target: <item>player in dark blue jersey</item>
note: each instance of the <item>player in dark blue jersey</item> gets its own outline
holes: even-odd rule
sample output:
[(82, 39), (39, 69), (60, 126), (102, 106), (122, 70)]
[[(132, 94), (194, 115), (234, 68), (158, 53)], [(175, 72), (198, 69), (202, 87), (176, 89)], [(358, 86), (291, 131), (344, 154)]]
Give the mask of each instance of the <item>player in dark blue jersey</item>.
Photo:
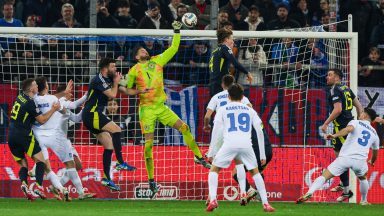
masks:
[(36, 121), (41, 124), (44, 124), (52, 115), (56, 111), (60, 109), (60, 104), (56, 103), (52, 106), (51, 110), (44, 114), (41, 113), (34, 102), (33, 97), (37, 94), (38, 90), (35, 80), (30, 78), (23, 81), (22, 84), (22, 92), (17, 97), (14, 103), (10, 116), (10, 121), (8, 139), (8, 145), (15, 160), (21, 167), (19, 171), (19, 177), (22, 184), (21, 189), (29, 201), (35, 199), (28, 187), (28, 183), (27, 179), (28, 175), (28, 163), (25, 154), (26, 154), (34, 160), (36, 164), (36, 182), (37, 188), (33, 191), (42, 198), (45, 199), (44, 190), (42, 186), (43, 182), (44, 171), (46, 168), (45, 161), (38, 142), (35, 138), (32, 129), (32, 124)]
[[(350, 121), (353, 120), (352, 109), (354, 105), (357, 111), (358, 117), (363, 111), (362, 106), (357, 98), (350, 88), (340, 83), (343, 77), (343, 73), (338, 69), (329, 69), (327, 77), (327, 84), (330, 88), (327, 94), (327, 101), (330, 107), (331, 112), (329, 116), (322, 126), (321, 125), (321, 130), (326, 134), (328, 126), (332, 121), (334, 126), (333, 133), (336, 133), (347, 126)], [(349, 190), (349, 175), (347, 171), (340, 175), (341, 185), (340, 185), (330, 190), (334, 192), (343, 191), (343, 194), (337, 198), (337, 201), (341, 202), (352, 197), (353, 195), (352, 191)], [(337, 157), (343, 144), (345, 141), (346, 137), (339, 137), (335, 139), (332, 139), (332, 143), (336, 156)]]
[(210, 95), (211, 97), (222, 90), (221, 83), (222, 79), (225, 75), (229, 74), (229, 67), (232, 63), (236, 69), (243, 73), (247, 74), (248, 80), (251, 82), (253, 78), (251, 74), (240, 64), (233, 54), (232, 49), (234, 45), (233, 34), (231, 30), (224, 28), (217, 30), (218, 47), (212, 52), (211, 57), (209, 62), (210, 78)]
[(103, 163), (104, 175), (101, 183), (105, 186), (109, 187), (110, 189), (119, 191), (121, 189), (110, 179), (110, 168), (113, 149), (115, 150), (115, 154), (118, 161), (116, 167), (117, 170), (127, 170), (132, 171), (136, 169), (136, 168), (124, 162), (122, 154), (121, 137), (121, 128), (105, 115), (104, 112), (108, 103), (108, 98), (116, 98), (118, 90), (118, 84), (121, 79), (121, 73), (117, 72), (116, 71), (115, 59), (105, 58), (100, 60), (99, 65), (100, 72), (92, 79), (89, 86), (88, 95), (82, 113), (82, 117), (84, 124), (91, 133), (94, 134), (99, 141), (104, 146), (103, 159)]

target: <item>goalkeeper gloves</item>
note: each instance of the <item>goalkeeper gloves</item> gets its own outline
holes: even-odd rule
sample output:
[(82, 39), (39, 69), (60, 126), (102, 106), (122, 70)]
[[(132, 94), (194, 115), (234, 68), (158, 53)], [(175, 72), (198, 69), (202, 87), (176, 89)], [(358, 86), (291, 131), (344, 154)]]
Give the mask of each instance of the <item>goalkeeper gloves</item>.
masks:
[(119, 82), (119, 84), (117, 85), (124, 87), (128, 86), (127, 85), (127, 81), (124, 76)]
[(182, 26), (182, 23), (178, 21), (174, 21), (172, 24), (173, 30), (174, 28), (174, 33), (180, 33), (180, 30)]

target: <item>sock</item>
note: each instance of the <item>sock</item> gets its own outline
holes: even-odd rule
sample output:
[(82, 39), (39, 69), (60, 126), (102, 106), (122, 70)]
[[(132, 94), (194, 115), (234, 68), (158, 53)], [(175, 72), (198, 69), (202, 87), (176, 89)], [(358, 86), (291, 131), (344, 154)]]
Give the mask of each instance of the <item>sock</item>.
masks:
[(262, 204), (268, 204), (268, 202), (266, 190), (263, 178), (262, 177), (260, 174), (261, 173), (258, 173), (254, 175), (253, 178), (254, 181), (259, 194), (261, 198)]
[(237, 175), (238, 183), (240, 188), (240, 192), (242, 193), (246, 193), (246, 175), (245, 171), (244, 166), (243, 164), (238, 164), (240, 165), (236, 165)]
[(103, 156), (103, 164), (104, 174), (104, 178), (109, 179), (107, 180), (111, 180), (110, 175), (110, 169), (112, 156), (113, 150), (108, 149), (104, 149)]
[(343, 194), (348, 194), (349, 192), (349, 186), (344, 186), (343, 190)]
[(147, 139), (149, 140), (145, 140), (145, 144), (144, 155), (146, 169), (147, 171), (148, 179), (154, 179), (154, 169), (153, 152), (152, 150), (153, 146), (153, 139)]
[(28, 169), (25, 167), (21, 167), (19, 171), (19, 178), (22, 184), (28, 185), (28, 180), (27, 182), (28, 176)]
[(188, 124), (187, 126), (184, 122), (183, 124), (179, 130), (182, 134), (184, 141), (189, 148), (190, 149), (191, 149), (194, 154), (197, 158), (202, 158), (202, 155), (189, 129)]
[(32, 174), (36, 175), (36, 163), (35, 163), (31, 170)]
[(116, 132), (118, 133), (112, 133), (112, 139), (115, 153), (116, 157), (117, 160), (119, 164), (125, 163), (124, 162), (122, 154), (121, 136), (121, 132)]
[(346, 171), (340, 175), (340, 180), (342, 184), (344, 187), (349, 186), (349, 172), (348, 170)]
[(60, 179), (60, 182), (63, 186), (67, 184), (66, 183), (69, 181), (69, 177), (67, 173), (67, 170), (65, 171), (64, 172)]
[(360, 186), (361, 198), (361, 202), (365, 202), (367, 201), (367, 197), (369, 186), (369, 184), (367, 180), (366, 179), (364, 180), (360, 180)]
[(315, 180), (309, 189), (307, 193), (307, 194), (311, 194), (311, 196), (314, 192), (322, 187), (326, 180), (324, 176), (319, 176), (319, 177), (315, 179)]
[(68, 176), (71, 180), (74, 185), (75, 186), (78, 193), (80, 195), (84, 194), (83, 186), (79, 176), (76, 169), (74, 168), (68, 168), (66, 172)]
[(55, 188), (60, 190), (61, 192), (63, 188), (64, 188), (60, 182), (60, 181), (57, 175), (52, 171), (51, 171), (47, 174), (47, 178), (52, 184)]
[[(248, 191), (249, 191), (249, 190), (251, 187), (247, 179), (245, 179), (245, 183), (246, 187), (245, 190)], [(237, 174), (236, 172), (233, 176), (233, 178), (238, 184), (239, 182), (238, 181)]]
[(43, 185), (44, 171), (45, 167), (45, 163), (44, 163), (40, 161), (36, 163), (36, 168), (35, 175), (36, 181), (38, 185), (38, 186), (42, 186)]
[(218, 173), (214, 172), (209, 172), (208, 179), (209, 189), (209, 193), (210, 201), (212, 201), (216, 199), (218, 183)]

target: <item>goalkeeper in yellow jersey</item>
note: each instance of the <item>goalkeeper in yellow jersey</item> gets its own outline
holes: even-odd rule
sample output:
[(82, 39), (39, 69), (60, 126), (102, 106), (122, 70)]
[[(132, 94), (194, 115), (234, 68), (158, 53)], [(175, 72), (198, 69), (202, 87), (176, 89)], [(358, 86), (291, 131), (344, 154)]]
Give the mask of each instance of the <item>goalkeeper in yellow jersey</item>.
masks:
[(140, 101), (139, 112), (139, 116), (142, 132), (145, 137), (145, 149), (144, 151), (145, 163), (148, 175), (150, 188), (152, 192), (152, 198), (157, 192), (160, 189), (154, 180), (154, 164), (152, 148), (153, 146), (154, 132), (157, 119), (163, 124), (176, 129), (182, 133), (185, 142), (195, 155), (195, 162), (202, 165), (207, 168), (210, 168), (210, 164), (205, 161), (191, 133), (188, 125), (184, 122), (168, 107), (165, 104), (167, 97), (164, 91), (163, 72), (163, 68), (166, 63), (171, 60), (178, 50), (180, 42), (180, 29), (183, 25), (179, 22), (175, 20), (172, 24), (175, 33), (173, 37), (172, 44), (169, 48), (159, 55), (150, 58), (148, 53), (144, 48), (140, 47), (136, 49), (134, 55), (138, 63), (131, 68), (126, 77), (120, 84), (119, 90), (129, 95), (139, 95)]

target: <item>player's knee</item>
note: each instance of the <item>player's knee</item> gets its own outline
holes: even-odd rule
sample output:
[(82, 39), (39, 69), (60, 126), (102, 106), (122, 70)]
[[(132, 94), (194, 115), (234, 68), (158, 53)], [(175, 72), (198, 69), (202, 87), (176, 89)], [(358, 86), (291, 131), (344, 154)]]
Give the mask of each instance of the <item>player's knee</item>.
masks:
[(180, 132), (183, 133), (190, 131), (189, 130), (189, 126), (185, 123), (183, 122), (180, 128), (179, 129)]

